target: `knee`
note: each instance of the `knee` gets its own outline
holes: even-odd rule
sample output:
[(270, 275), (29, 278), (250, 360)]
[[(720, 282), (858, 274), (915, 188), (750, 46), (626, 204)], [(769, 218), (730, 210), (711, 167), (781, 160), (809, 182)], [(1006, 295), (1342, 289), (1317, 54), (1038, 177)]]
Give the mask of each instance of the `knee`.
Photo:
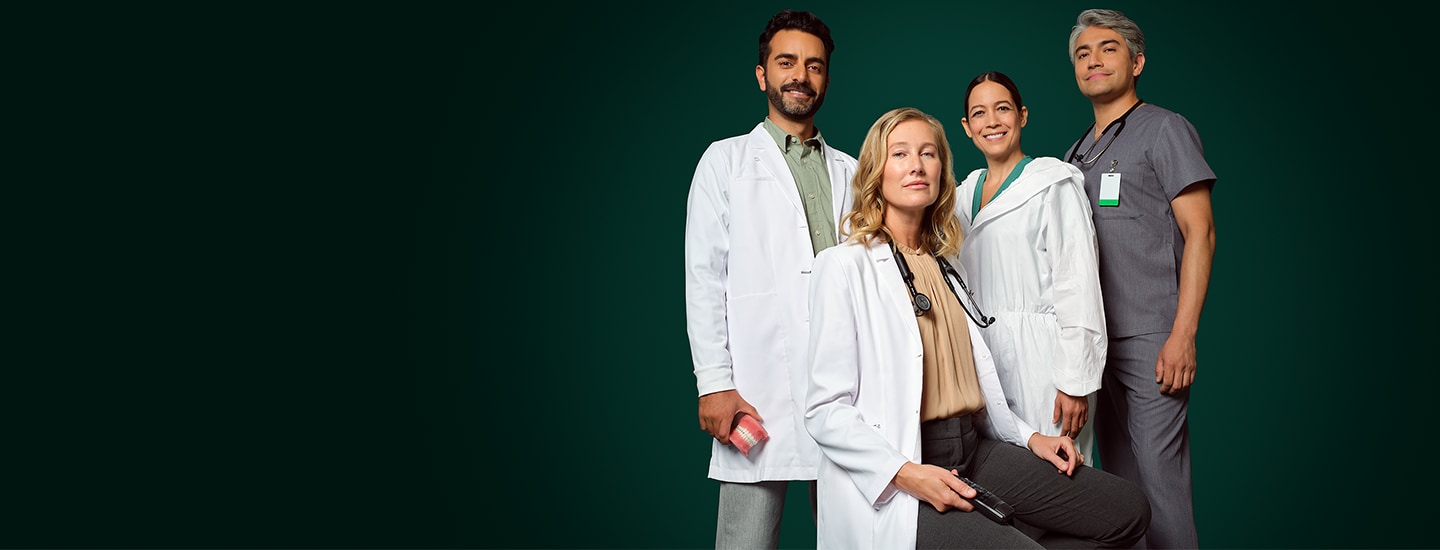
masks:
[(1105, 547), (1126, 548), (1132, 547), (1146, 535), (1151, 519), (1152, 512), (1150, 502), (1143, 492), (1133, 483), (1126, 482), (1123, 498), (1117, 498), (1114, 502), (1117, 515), (1114, 529), (1102, 542)]

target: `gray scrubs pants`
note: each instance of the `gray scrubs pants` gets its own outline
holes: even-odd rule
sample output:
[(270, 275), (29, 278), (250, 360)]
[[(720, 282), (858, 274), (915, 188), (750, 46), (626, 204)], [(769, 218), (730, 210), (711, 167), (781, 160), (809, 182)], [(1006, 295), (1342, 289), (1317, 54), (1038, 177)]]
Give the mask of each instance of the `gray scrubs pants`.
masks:
[(1155, 363), (1169, 332), (1109, 339), (1107, 360), (1097, 401), (1096, 434), (1101, 468), (1138, 484), (1151, 502), (1154, 513), (1149, 531), (1140, 547), (1157, 549), (1199, 548), (1194, 514), (1187, 416), (1189, 389), (1170, 395), (1161, 393), (1155, 379)]

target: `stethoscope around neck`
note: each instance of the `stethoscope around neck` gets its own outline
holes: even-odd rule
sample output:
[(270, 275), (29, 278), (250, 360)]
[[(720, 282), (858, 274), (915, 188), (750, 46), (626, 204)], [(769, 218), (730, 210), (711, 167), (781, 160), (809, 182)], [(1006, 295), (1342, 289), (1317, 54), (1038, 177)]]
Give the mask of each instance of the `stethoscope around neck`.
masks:
[[(969, 318), (980, 328), (988, 327), (995, 321), (995, 317), (987, 317), (979, 309), (978, 304), (974, 301), (973, 294), (968, 288), (959, 274), (947, 260), (939, 255), (932, 255), (942, 272), (942, 278)], [(892, 238), (888, 244), (897, 263), (903, 280), (906, 284), (912, 299), (912, 304), (916, 317), (922, 316), (932, 309), (931, 300), (925, 294), (918, 292), (914, 284), (914, 274), (909, 268), (903, 254), (898, 251)], [(948, 275), (953, 275), (960, 285), (974, 310), (965, 306), (965, 299), (961, 298), (960, 294), (951, 283)]]
[[(1137, 101), (1118, 118), (1107, 125), (1099, 137), (1091, 141), (1090, 146), (1084, 153), (1079, 153), (1079, 147), (1091, 134), (1096, 126), (1093, 122), (1075, 144), (1067, 157), (1069, 163), (1079, 162), (1081, 167), (1091, 164), (1100, 158), (1116, 140), (1125, 127), (1128, 116), (1143, 103), (1143, 99), (1137, 98)], [(1117, 128), (1100, 152), (1090, 155), (1100, 140), (1113, 127)], [(1089, 160), (1084, 159), (1089, 156)]]

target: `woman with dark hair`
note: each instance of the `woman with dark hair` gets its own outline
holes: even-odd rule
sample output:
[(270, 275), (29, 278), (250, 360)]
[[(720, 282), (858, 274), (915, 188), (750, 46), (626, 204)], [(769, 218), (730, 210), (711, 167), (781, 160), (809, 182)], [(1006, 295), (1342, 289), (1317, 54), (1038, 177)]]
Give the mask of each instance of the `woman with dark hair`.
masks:
[(997, 371), (1012, 411), (1043, 434), (1071, 437), (1087, 466), (1093, 462), (1093, 428), (1088, 424), (1092, 402), (1099, 387), (1107, 351), (1107, 334), (1100, 286), (1096, 235), (1081, 170), (1057, 158), (1027, 156), (1021, 148), (1021, 131), (1028, 121), (1028, 110), (1014, 81), (1001, 72), (985, 72), (970, 82), (965, 95), (965, 131), (985, 158), (986, 167), (972, 171), (960, 185), (957, 213), (966, 238), (958, 257), (968, 271), (977, 301), (996, 321), (981, 331), (995, 358)]

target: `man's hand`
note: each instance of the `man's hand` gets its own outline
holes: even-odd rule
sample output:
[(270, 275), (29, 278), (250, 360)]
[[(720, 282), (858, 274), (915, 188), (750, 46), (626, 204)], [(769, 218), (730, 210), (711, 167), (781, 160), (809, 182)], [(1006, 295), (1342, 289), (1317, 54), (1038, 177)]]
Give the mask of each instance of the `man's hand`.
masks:
[(1188, 338), (1172, 333), (1163, 346), (1158, 357), (1155, 369), (1157, 382), (1162, 393), (1172, 395), (1185, 389), (1194, 383), (1197, 367), (1196, 348), (1193, 338)]
[(727, 390), (700, 396), (698, 405), (700, 427), (725, 446), (730, 444), (729, 437), (737, 414), (743, 412), (752, 416), (759, 422), (764, 420), (753, 407), (739, 395), (737, 390)]

